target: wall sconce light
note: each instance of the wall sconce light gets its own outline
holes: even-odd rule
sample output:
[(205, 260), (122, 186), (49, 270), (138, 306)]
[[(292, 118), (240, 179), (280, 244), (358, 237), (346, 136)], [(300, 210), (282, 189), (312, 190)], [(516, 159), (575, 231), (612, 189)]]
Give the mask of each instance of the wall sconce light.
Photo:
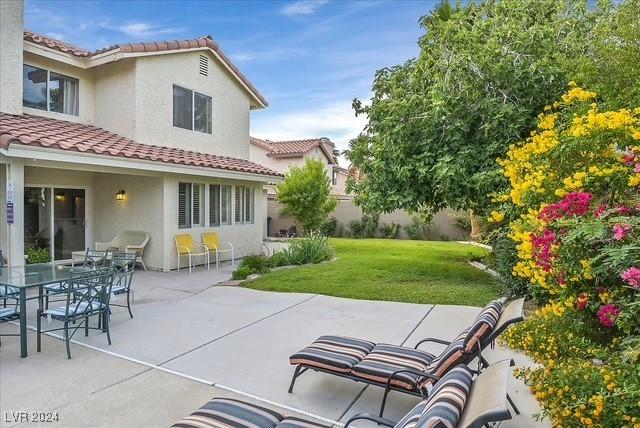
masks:
[(55, 200), (58, 201), (64, 201), (65, 199), (65, 192), (59, 192), (55, 194)]
[(116, 200), (119, 201), (123, 201), (125, 198), (125, 191), (123, 190), (118, 190), (120, 191), (116, 192)]

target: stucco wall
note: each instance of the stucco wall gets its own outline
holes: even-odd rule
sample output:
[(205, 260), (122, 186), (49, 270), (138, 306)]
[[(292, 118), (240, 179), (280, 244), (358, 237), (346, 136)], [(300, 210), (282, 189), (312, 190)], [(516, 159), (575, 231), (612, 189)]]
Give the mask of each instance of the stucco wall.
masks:
[[(95, 125), (131, 139), (135, 138), (135, 127), (136, 123), (135, 110), (135, 60), (129, 59), (103, 65), (94, 70), (94, 92), (96, 101), (95, 108)], [(157, 142), (160, 146), (163, 142)]]
[[(136, 59), (136, 122), (135, 139), (141, 143), (166, 145), (190, 150), (249, 159), (249, 129), (250, 99), (248, 94), (226, 71), (212, 55), (205, 51), (198, 51), (142, 57)], [(212, 134), (205, 133), (173, 127), (173, 88), (174, 84), (212, 97)], [(200, 75), (198, 67), (200, 55), (206, 55), (209, 59), (208, 77)]]
[[(71, 77), (79, 79), (79, 115), (77, 116), (54, 112), (50, 112), (42, 110), (25, 107), (24, 112), (26, 113), (50, 117), (57, 119), (85, 123), (92, 123), (94, 119), (94, 83), (92, 71), (86, 70), (63, 63), (28, 52), (24, 52), (24, 64), (42, 68)], [(22, 74), (20, 77), (20, 83), (22, 86)]]
[[(443, 210), (434, 215), (427, 238), (434, 240), (464, 240), (468, 239), (468, 233), (458, 226), (452, 217), (453, 211), (449, 210)], [(347, 232), (349, 223), (353, 220), (361, 220), (362, 214), (361, 208), (354, 204), (350, 198), (345, 200), (340, 200), (336, 209), (330, 216), (336, 218), (345, 232)], [(272, 235), (282, 229), (288, 230), (290, 226), (294, 224), (294, 220), (287, 216), (279, 215), (282, 205), (274, 200), (269, 200), (267, 214), (271, 219), (271, 226), (270, 230)], [(401, 210), (394, 211), (394, 212), (380, 215), (379, 221), (379, 225), (395, 223), (399, 224), (403, 226), (407, 224), (411, 223), (411, 217), (408, 212)], [(406, 233), (402, 229), (400, 236), (407, 239)]]
[[(144, 251), (143, 258), (148, 269), (162, 269), (163, 233), (163, 225), (162, 178), (115, 174), (95, 173), (93, 182), (95, 188), (93, 209), (94, 221), (94, 242), (107, 242), (112, 240), (118, 233), (129, 230), (146, 232), (150, 234), (150, 239)], [(121, 201), (116, 200), (115, 193), (121, 190), (125, 190), (125, 199)]]
[(24, 6), (23, 1), (9, 0), (0, 1), (0, 111), (13, 114), (22, 114), (22, 64), (23, 42), (22, 38), (23, 34), (23, 12)]
[[(165, 207), (166, 215), (165, 222), (166, 235), (169, 239), (166, 245), (170, 256), (170, 261), (169, 265), (171, 269), (177, 268), (177, 257), (172, 236), (178, 233), (190, 233), (197, 244), (201, 241), (201, 233), (211, 231), (218, 233), (222, 241), (229, 241), (234, 245), (236, 259), (248, 255), (261, 253), (265, 222), (265, 210), (263, 185), (256, 183), (228, 180), (210, 179), (201, 177), (171, 175), (165, 176), (164, 183)], [(255, 211), (253, 224), (229, 225), (224, 225), (217, 227), (200, 227), (185, 229), (178, 229), (178, 208), (177, 199), (179, 182), (188, 182), (210, 184), (227, 184), (252, 186), (255, 190), (255, 196), (254, 207)], [(205, 219), (209, 219), (208, 191), (205, 191)], [(182, 257), (181, 266), (187, 266), (186, 258)], [(226, 261), (228, 254), (221, 258)], [(234, 219), (234, 206), (231, 213)], [(202, 263), (202, 257), (197, 263)]]

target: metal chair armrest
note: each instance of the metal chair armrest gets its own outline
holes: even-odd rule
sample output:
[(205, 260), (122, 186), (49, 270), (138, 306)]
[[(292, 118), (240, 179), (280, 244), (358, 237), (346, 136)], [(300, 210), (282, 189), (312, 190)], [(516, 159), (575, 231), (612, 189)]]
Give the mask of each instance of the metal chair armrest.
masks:
[(435, 381), (439, 381), (440, 377), (419, 370), (408, 368), (403, 368), (405, 369), (400, 369), (393, 372), (387, 379), (386, 384), (386, 388), (389, 389), (392, 381), (395, 376), (400, 373), (411, 373), (422, 377), (431, 379)]
[(418, 349), (419, 346), (424, 343), (428, 342), (432, 342), (444, 345), (448, 345), (452, 342), (444, 340), (435, 338), (426, 338), (421, 340), (414, 346), (414, 349)]
[(352, 422), (359, 420), (369, 420), (377, 423), (377, 424), (386, 426), (392, 428), (394, 427), (396, 423), (390, 420), (376, 415), (365, 413), (361, 413), (353, 416), (348, 420), (344, 426), (345, 428), (349, 427)]
[(186, 250), (187, 254), (190, 255), (191, 255), (191, 251), (190, 251), (189, 247), (184, 246), (180, 246), (176, 245), (176, 248), (180, 255), (180, 250)]

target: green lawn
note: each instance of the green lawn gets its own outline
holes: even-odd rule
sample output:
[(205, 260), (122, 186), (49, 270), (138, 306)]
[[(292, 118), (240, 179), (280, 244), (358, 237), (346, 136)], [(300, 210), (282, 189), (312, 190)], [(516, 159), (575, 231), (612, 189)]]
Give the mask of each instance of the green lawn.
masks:
[(483, 254), (484, 249), (451, 242), (386, 240), (378, 239), (330, 239), (335, 249), (337, 260), (327, 263), (271, 272), (244, 284), (247, 288), (270, 291), (314, 293), (348, 298), (407, 302), (414, 303), (459, 304), (481, 306), (500, 294), (500, 286), (491, 276), (468, 265), (467, 261), (471, 254)]

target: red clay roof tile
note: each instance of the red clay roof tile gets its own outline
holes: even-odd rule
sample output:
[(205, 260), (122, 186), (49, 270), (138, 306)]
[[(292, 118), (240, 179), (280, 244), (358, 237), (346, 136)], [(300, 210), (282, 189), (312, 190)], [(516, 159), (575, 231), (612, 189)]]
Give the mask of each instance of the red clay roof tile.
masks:
[(31, 115), (13, 115), (0, 113), (0, 148), (8, 149), (10, 145), (19, 145), (32, 146), (135, 159), (147, 160), (179, 165), (196, 166), (268, 176), (280, 177), (282, 174), (248, 160), (234, 158), (185, 150), (163, 146), (141, 144), (116, 134), (94, 126)]
[(269, 155), (274, 157), (283, 156), (301, 156), (313, 149), (320, 146), (324, 152), (329, 156), (333, 155), (328, 153), (323, 143), (333, 144), (329, 139), (325, 137), (309, 139), (275, 141), (259, 139), (251, 136), (250, 142), (255, 145), (269, 151)]

